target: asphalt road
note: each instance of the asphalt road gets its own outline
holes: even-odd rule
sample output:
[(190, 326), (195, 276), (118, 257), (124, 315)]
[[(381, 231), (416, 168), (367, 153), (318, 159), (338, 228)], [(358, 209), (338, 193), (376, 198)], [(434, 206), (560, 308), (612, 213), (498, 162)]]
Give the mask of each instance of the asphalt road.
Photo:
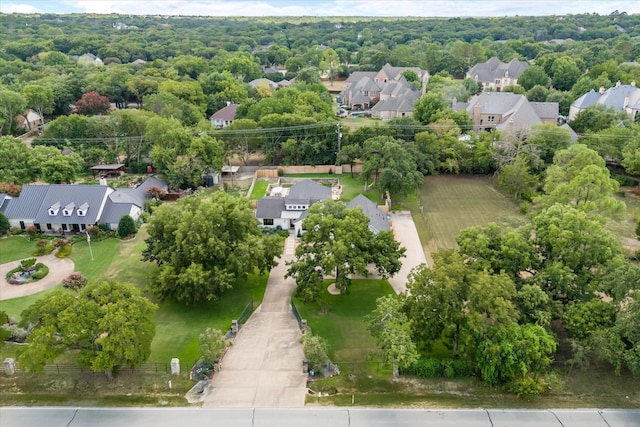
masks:
[(571, 410), (504, 410), (494, 409), (446, 410), (338, 408), (311, 408), (278, 409), (258, 408), (232, 409), (171, 408), (41, 408), (5, 407), (0, 409), (0, 427), (7, 427), (141, 427), (145, 426), (160, 427), (188, 426), (261, 427), (286, 427), (293, 426), (316, 427), (324, 426), (339, 427), (425, 427), (539, 427), (640, 427), (640, 410), (587, 409)]

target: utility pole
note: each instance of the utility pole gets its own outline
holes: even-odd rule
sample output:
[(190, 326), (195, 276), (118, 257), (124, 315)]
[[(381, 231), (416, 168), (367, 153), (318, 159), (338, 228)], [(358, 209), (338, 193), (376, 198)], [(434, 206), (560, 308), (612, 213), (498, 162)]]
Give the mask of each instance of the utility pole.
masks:
[[(341, 148), (341, 140), (342, 136), (341, 127), (341, 123), (339, 122), (337, 122), (337, 134), (338, 140), (337, 138), (338, 146), (338, 151), (337, 155), (340, 152)], [(336, 159), (336, 165), (338, 164), (337, 157)]]

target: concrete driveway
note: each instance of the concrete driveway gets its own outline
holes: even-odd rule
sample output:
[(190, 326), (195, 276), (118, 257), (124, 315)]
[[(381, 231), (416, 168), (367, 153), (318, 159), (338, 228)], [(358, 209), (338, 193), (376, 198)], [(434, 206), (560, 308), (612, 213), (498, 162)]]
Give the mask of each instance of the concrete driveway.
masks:
[(262, 303), (242, 328), (224, 357), (221, 370), (214, 375), (202, 407), (258, 407), (287, 408), (304, 406), (307, 391), (306, 384), (307, 375), (302, 373), (303, 348), (300, 342), (301, 332), (291, 309), (290, 299), (296, 283), (292, 278), (284, 279), (287, 268), (285, 262), (294, 258), (295, 240), (292, 236), (286, 240), (284, 253), (276, 267), (271, 270), (264, 298)]
[(396, 239), (402, 246), (406, 248), (406, 257), (401, 259), (402, 267), (400, 271), (393, 277), (388, 280), (397, 294), (407, 290), (406, 285), (409, 274), (414, 267), (427, 262), (420, 239), (417, 232), (414, 221), (409, 211), (392, 211), (391, 215), (394, 235)]
[(68, 258), (58, 258), (52, 254), (36, 257), (38, 261), (44, 263), (49, 269), (49, 273), (43, 278), (36, 282), (22, 285), (10, 285), (5, 278), (7, 273), (11, 270), (19, 266), (20, 260), (7, 263), (0, 265), (0, 300), (6, 300), (34, 294), (50, 288), (62, 282), (64, 278), (74, 271), (74, 264), (72, 260)]

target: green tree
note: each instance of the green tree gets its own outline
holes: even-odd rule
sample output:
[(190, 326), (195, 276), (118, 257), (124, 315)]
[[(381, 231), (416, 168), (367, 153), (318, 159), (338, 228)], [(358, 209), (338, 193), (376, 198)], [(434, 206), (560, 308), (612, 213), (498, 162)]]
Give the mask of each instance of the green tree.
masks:
[(151, 343), (155, 333), (155, 327), (152, 320), (158, 307), (140, 295), (139, 290), (130, 284), (104, 282), (87, 286), (82, 290), (77, 298), (66, 291), (56, 291), (47, 295), (21, 313), (21, 323), (25, 326), (30, 325), (34, 330), (27, 340), (28, 345), (18, 356), (21, 365), (32, 371), (41, 371), (45, 364), (53, 362), (56, 357), (68, 350), (75, 350), (76, 360), (79, 365), (97, 372), (103, 372), (110, 377), (122, 366), (139, 367), (149, 356)]
[(413, 365), (418, 359), (419, 355), (415, 344), (412, 339), (411, 332), (411, 321), (403, 309), (404, 305), (402, 300), (397, 295), (389, 295), (376, 299), (376, 309), (369, 315), (365, 319), (369, 331), (376, 340), (378, 345), (382, 351), (384, 362), (392, 364), (392, 374), (394, 378), (399, 376), (399, 369)]
[(150, 286), (152, 291), (160, 298), (173, 298), (182, 303), (190, 305), (206, 300), (216, 300), (238, 280), (257, 271), (263, 273), (271, 269), (275, 264), (274, 258), (281, 253), (281, 238), (277, 236), (263, 236), (253, 215), (253, 208), (247, 199), (235, 197), (224, 192), (213, 193), (181, 198), (176, 204), (162, 206), (155, 210), (148, 227), (147, 247), (143, 252), (143, 260), (157, 262), (158, 267)]
[(415, 103), (413, 115), (419, 123), (426, 125), (433, 123), (436, 113), (447, 108), (444, 98), (440, 94), (432, 92), (428, 92)]
[(508, 193), (513, 195), (515, 199), (531, 199), (535, 191), (536, 186), (538, 182), (538, 178), (531, 173), (528, 165), (529, 161), (524, 155), (518, 155), (513, 163), (504, 165), (500, 168), (498, 179), (498, 184)]
[(545, 195), (539, 199), (542, 206), (547, 207), (557, 203), (569, 204), (585, 212), (597, 215), (604, 215), (616, 218), (620, 217), (625, 210), (625, 204), (615, 198), (615, 193), (619, 187), (619, 183), (610, 177), (610, 173), (606, 166), (605, 161), (594, 151), (582, 144), (575, 144), (566, 149), (556, 152), (553, 164), (547, 168), (544, 186)]
[(553, 85), (555, 88), (561, 91), (570, 91), (582, 73), (580, 69), (573, 58), (567, 56), (563, 56), (554, 60), (551, 69), (551, 74)]
[(307, 359), (310, 369), (320, 369), (329, 362), (328, 351), (328, 346), (325, 340), (316, 335), (312, 335), (311, 332), (305, 332), (302, 337), (303, 351), (306, 359)]
[(388, 137), (380, 136), (367, 139), (364, 143), (361, 152), (361, 158), (363, 162), (362, 174), (368, 178), (373, 174), (373, 185), (379, 185), (381, 192), (389, 191), (398, 194), (408, 194), (421, 186), (423, 182), (423, 175), (417, 169), (416, 159), (411, 151), (407, 150), (401, 141)]
[(62, 283), (63, 287), (71, 290), (77, 293), (87, 285), (88, 281), (86, 277), (82, 273), (78, 272), (74, 272), (69, 275), (63, 279)]
[(44, 115), (53, 113), (54, 95), (53, 91), (50, 87), (36, 84), (28, 84), (30, 85), (25, 85), (22, 91), (27, 102), (27, 106), (31, 108), (39, 114), (43, 119), (44, 124)]
[(413, 332), (414, 338), (420, 343), (429, 348), (441, 340), (451, 349), (453, 356), (471, 356), (476, 346), (476, 337), (490, 325), (507, 324), (516, 320), (517, 311), (512, 301), (517, 293), (512, 280), (504, 274), (491, 274), (485, 270), (479, 270), (456, 251), (450, 250), (442, 250), (434, 255), (435, 264), (431, 270), (423, 265), (411, 274), (408, 285), (407, 306), (410, 318), (414, 321)]
[(544, 69), (541, 66), (533, 65), (524, 70), (518, 78), (518, 84), (522, 86), (526, 91), (530, 91), (534, 87), (538, 85), (544, 88), (548, 88), (550, 80)]
[(120, 219), (118, 225), (118, 235), (124, 238), (130, 236), (136, 232), (136, 227), (135, 222), (130, 215), (123, 215)]
[(109, 98), (98, 93), (94, 92), (88, 92), (83, 95), (81, 99), (76, 102), (76, 107), (79, 114), (88, 115), (97, 115), (106, 114), (110, 109), (110, 105)]
[[(18, 92), (7, 90), (0, 90), (0, 117), (4, 122), (4, 129), (0, 126), (0, 136), (4, 133), (8, 135), (13, 135), (15, 128), (15, 123), (17, 116), (24, 113), (27, 106), (27, 101), (23, 95)], [(2, 125), (2, 121), (0, 121), (0, 125)]]
[(347, 209), (343, 202), (329, 200), (316, 203), (311, 206), (302, 225), (305, 232), (302, 236), (300, 244), (296, 249), (296, 260), (288, 263), (289, 267), (286, 276), (295, 278), (297, 284), (296, 295), (305, 300), (314, 301), (319, 295), (323, 277), (330, 274), (334, 277), (336, 287), (343, 293), (348, 293), (351, 280), (350, 275), (368, 275), (367, 265), (374, 264), (378, 273), (384, 278), (392, 276), (399, 271), (401, 266), (400, 257), (404, 256), (405, 249), (400, 247), (390, 231), (375, 233), (369, 229), (369, 218), (359, 209)]
[(10, 136), (0, 137), (0, 182), (13, 182), (17, 184), (23, 184), (31, 181), (32, 169), (29, 159), (29, 150), (24, 142)]

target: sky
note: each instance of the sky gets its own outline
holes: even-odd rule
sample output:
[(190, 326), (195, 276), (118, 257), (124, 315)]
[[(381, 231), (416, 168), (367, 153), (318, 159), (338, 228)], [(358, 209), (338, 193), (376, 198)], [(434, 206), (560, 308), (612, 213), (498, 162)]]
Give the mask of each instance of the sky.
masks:
[(476, 0), (315, 0), (62, 0), (0, 0), (0, 13), (80, 13), (148, 15), (249, 16), (381, 16), (398, 17), (402, 16), (423, 17), (488, 16), (534, 16), (591, 13), (607, 15), (616, 10), (633, 14), (640, 13), (640, 1), (592, 0), (496, 0), (490, 1)]

